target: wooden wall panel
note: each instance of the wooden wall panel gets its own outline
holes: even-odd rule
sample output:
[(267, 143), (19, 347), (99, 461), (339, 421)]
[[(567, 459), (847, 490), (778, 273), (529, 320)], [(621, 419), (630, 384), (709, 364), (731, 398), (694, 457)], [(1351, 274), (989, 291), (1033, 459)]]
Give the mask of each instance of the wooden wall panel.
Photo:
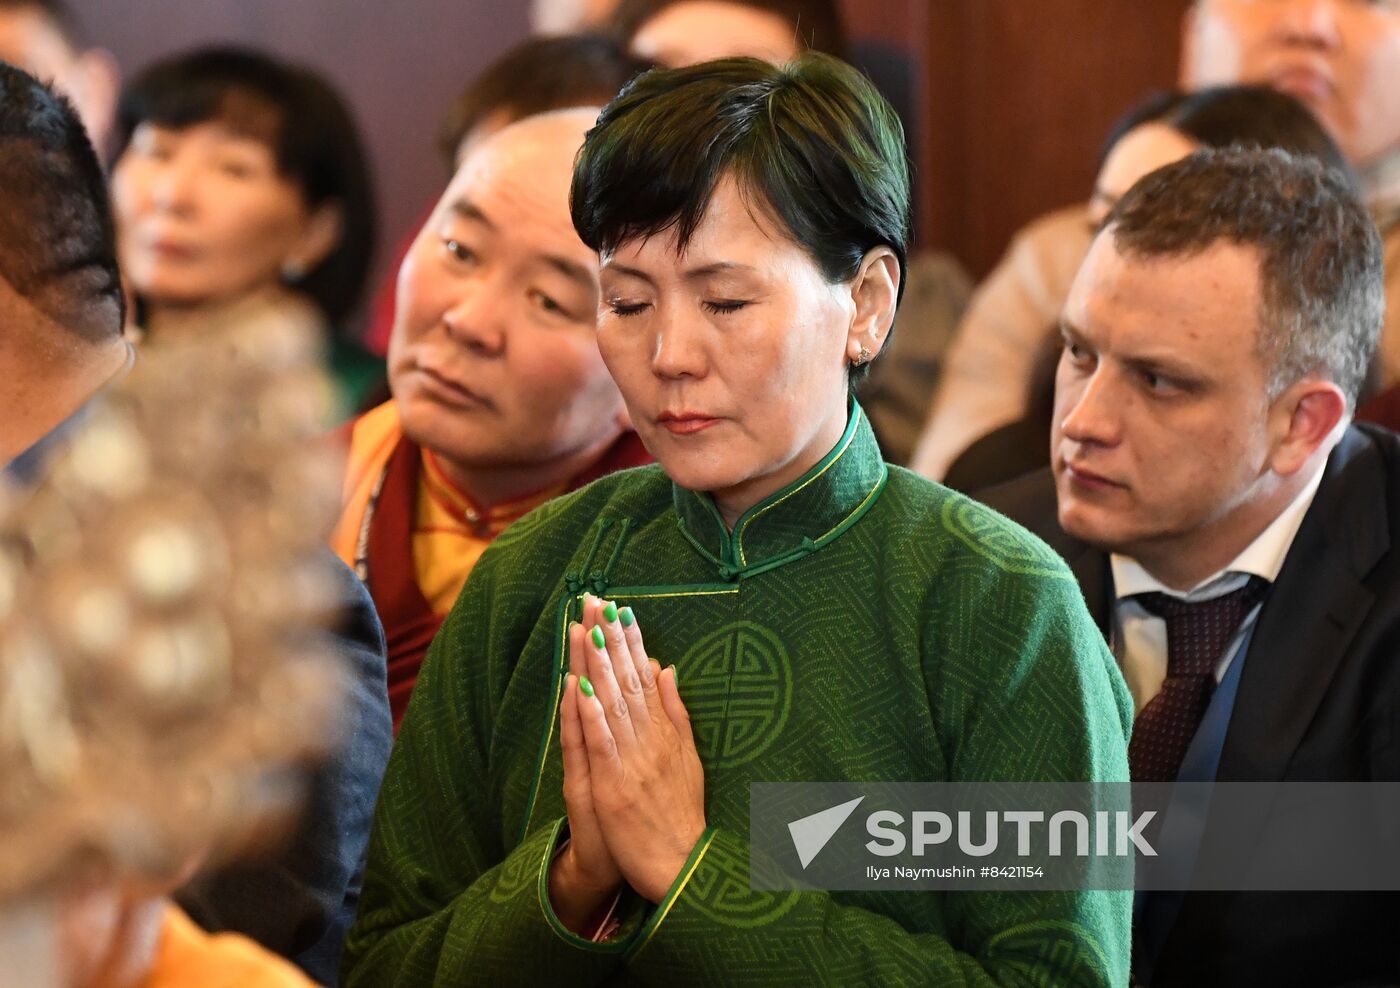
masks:
[(924, 243), (952, 249), (979, 276), (995, 263), (1013, 232), (1035, 215), (1087, 196), (1102, 139), (1113, 119), (1148, 90), (1174, 84), (1182, 15), (1191, 0), (927, 0), (927, 43), (923, 53), (926, 136), (921, 147), (921, 195), (925, 202)]

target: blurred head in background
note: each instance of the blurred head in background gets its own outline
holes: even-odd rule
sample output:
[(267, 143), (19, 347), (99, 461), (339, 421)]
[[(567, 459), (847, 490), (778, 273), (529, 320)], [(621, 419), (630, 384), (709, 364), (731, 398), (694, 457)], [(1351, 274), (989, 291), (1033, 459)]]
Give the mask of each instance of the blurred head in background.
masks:
[(782, 64), (808, 48), (845, 58), (846, 38), (836, 0), (621, 0), (612, 21), (615, 33), (634, 54), (667, 67), (680, 67), (725, 57), (746, 56)]
[(1400, 146), (1400, 1), (1387, 0), (1198, 0), (1186, 16), (1181, 77), (1186, 89), (1233, 83), (1265, 84), (1299, 98), (1322, 120), (1355, 168), (1364, 169)]
[(142, 324), (156, 333), (165, 317), (203, 312), (253, 298), (312, 304), (328, 325), (339, 328), (359, 296), (374, 246), (375, 217), (366, 156), (351, 116), (341, 96), (320, 75), (252, 51), (217, 47), (163, 59), (138, 75), (123, 92), (119, 112), (118, 152), (111, 181), (123, 271), (143, 310)]
[(581, 106), (603, 106), (612, 99), (629, 79), (651, 67), (650, 62), (630, 56), (612, 37), (598, 33), (531, 38), (514, 47), (488, 66), (460, 95), (447, 114), (440, 131), (439, 146), (450, 172), (455, 173), (471, 146), (513, 122), (538, 113)]
[(0, 0), (0, 58), (51, 84), (72, 101), (99, 154), (106, 153), (110, 141), (119, 82), (119, 73), (114, 57), (104, 49), (85, 46), (71, 9), (63, 0)]
[(531, 0), (529, 10), (530, 27), (533, 32), (540, 35), (560, 35), (597, 29), (603, 26), (617, 6), (617, 0)]
[(1264, 86), (1225, 86), (1184, 94), (1164, 94), (1151, 97), (1120, 118), (1107, 140), (1090, 202), (1090, 220), (1096, 227), (1133, 184), (1147, 174), (1204, 147), (1224, 148), (1232, 145), (1267, 148), (1275, 147), (1319, 160), (1325, 165), (1340, 172), (1345, 180), (1354, 184), (1356, 179), (1340, 149), (1309, 110), (1296, 99)]

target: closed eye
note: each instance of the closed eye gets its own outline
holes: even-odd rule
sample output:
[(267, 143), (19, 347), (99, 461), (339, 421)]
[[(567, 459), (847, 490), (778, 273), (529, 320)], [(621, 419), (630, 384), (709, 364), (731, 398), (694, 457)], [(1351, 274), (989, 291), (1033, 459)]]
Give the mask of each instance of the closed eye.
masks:
[(702, 303), (703, 307), (708, 311), (715, 314), (726, 314), (735, 312), (745, 307), (751, 303), (740, 300), (724, 300), (708, 301)]
[(618, 300), (609, 300), (607, 303), (612, 313), (621, 317), (627, 317), (634, 316), (642, 312), (647, 306), (646, 302), (629, 303)]

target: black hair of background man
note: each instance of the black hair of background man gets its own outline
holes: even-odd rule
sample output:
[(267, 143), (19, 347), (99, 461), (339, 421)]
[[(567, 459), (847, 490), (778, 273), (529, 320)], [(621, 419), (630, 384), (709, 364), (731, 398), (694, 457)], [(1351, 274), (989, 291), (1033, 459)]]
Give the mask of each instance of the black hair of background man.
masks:
[(81, 121), (69, 102), (26, 73), (0, 61), (0, 277), (58, 325), (89, 339), (119, 334), (123, 327), (124, 307), (116, 255), (114, 223), (107, 197), (105, 174)]

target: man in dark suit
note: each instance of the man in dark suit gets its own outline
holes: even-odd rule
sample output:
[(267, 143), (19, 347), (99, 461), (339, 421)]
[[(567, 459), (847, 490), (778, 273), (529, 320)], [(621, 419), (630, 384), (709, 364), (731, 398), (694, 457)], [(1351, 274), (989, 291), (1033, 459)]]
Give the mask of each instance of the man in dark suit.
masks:
[[(983, 499), (1039, 534), (1065, 557), (1078, 577), (1090, 610), (1111, 642), (1138, 707), (1130, 757), (1135, 781), (1195, 780), (1293, 782), (1400, 780), (1395, 718), (1400, 689), (1400, 553), (1392, 551), (1392, 530), (1400, 526), (1400, 437), (1349, 420), (1379, 333), (1384, 307), (1380, 237), (1339, 177), (1279, 151), (1204, 151), (1145, 177), (1119, 204), (1094, 242), (1064, 310), (1049, 469), (995, 488)], [(1400, 895), (1372, 893), (1239, 893), (1139, 894), (1134, 964), (1138, 980), (1155, 986), (1400, 984), (1400, 955), (1394, 947)]]

